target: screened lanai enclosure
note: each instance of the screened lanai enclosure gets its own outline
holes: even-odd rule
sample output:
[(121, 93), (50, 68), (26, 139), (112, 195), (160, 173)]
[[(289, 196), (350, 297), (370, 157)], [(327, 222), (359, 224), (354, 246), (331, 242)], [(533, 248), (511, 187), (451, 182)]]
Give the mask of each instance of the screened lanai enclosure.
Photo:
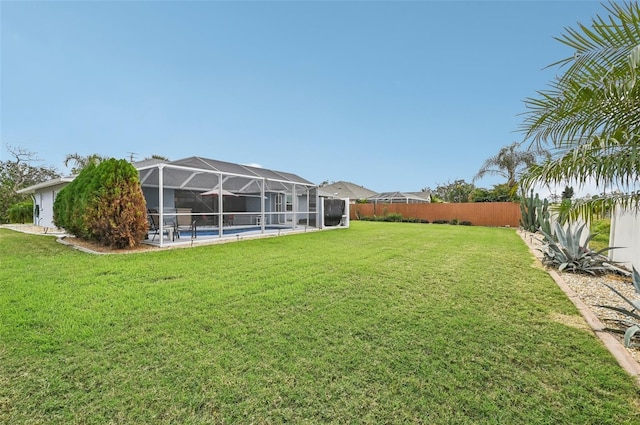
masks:
[(168, 244), (190, 243), (207, 240), (270, 234), (280, 234), (284, 232), (312, 230), (322, 226), (319, 222), (319, 207), (318, 186), (294, 174), (198, 157), (191, 157), (171, 162), (156, 161), (135, 164), (139, 171), (140, 179), (148, 210), (150, 231), (147, 242), (161, 246)]

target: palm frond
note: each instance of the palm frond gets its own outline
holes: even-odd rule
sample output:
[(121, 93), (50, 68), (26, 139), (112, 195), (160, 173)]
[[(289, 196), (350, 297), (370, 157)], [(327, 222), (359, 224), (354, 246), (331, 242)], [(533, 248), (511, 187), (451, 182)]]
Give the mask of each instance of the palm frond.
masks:
[(606, 9), (610, 14), (607, 19), (595, 17), (590, 26), (580, 24), (577, 29), (568, 28), (558, 40), (574, 50), (574, 55), (560, 60), (551, 65), (567, 68), (563, 75), (552, 81), (548, 89), (538, 92), (538, 97), (525, 99), (527, 109), (522, 127), (526, 139), (530, 139), (537, 144), (551, 144), (555, 146), (570, 146), (599, 134), (605, 134), (618, 128), (623, 127), (634, 130), (640, 127), (640, 88), (636, 81), (638, 66), (640, 59), (640, 8), (637, 3), (620, 4), (612, 3)]
[(640, 175), (640, 146), (637, 135), (621, 131), (613, 137), (594, 137), (589, 141), (576, 146), (570, 149), (559, 149), (560, 155), (539, 165), (532, 166), (524, 176), (522, 180), (525, 187), (531, 187), (535, 184), (542, 184), (547, 185), (562, 184), (567, 181), (574, 181), (579, 184), (584, 184), (592, 181), (602, 187), (617, 187), (623, 190), (632, 191)]

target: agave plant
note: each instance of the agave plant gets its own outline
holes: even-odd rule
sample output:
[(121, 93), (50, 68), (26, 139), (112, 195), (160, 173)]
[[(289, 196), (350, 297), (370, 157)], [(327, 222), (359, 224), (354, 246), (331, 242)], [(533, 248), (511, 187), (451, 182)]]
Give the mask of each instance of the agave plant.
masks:
[[(640, 299), (631, 300), (609, 285), (607, 284), (603, 284), (615, 293), (631, 306), (631, 310), (621, 307), (602, 305), (598, 307), (606, 308), (622, 314), (628, 318), (621, 321), (624, 324), (628, 326), (624, 334), (624, 345), (630, 348), (632, 339), (636, 334), (640, 332)], [(635, 291), (637, 295), (640, 295), (640, 274), (633, 266), (632, 280)]]
[[(615, 248), (609, 247), (597, 251), (591, 250), (588, 246), (590, 240), (598, 234), (595, 233), (590, 235), (585, 223), (574, 228), (570, 223), (566, 228), (556, 222), (554, 225), (554, 233), (550, 234), (541, 229), (542, 234), (544, 235), (543, 246), (541, 250), (543, 254), (543, 263), (556, 268), (560, 271), (568, 271), (578, 273), (588, 273), (594, 275), (605, 272), (607, 268), (602, 264), (608, 260), (602, 253)], [(584, 234), (585, 242), (581, 243)]]

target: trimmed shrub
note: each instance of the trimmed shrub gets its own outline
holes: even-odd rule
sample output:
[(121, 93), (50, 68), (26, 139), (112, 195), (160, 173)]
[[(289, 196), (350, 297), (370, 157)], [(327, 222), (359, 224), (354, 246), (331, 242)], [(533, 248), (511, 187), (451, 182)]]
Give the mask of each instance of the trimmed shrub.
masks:
[(58, 193), (54, 202), (53, 213), (54, 211), (54, 223), (57, 227), (64, 228), (67, 232), (84, 239), (93, 240), (92, 236), (89, 231), (85, 221), (85, 213), (88, 208), (90, 194), (95, 195), (95, 191), (92, 186), (92, 181), (96, 174), (96, 165), (92, 163), (83, 169), (73, 181)]
[(55, 224), (78, 237), (94, 241), (103, 245), (121, 248), (133, 246), (141, 242), (148, 230), (148, 226), (145, 201), (140, 184), (137, 170), (125, 160), (108, 159), (96, 166), (92, 164), (83, 169), (73, 182), (60, 191), (54, 204), (54, 220)]
[(384, 221), (393, 222), (401, 222), (402, 220), (402, 215), (398, 213), (390, 213), (385, 216)]
[(384, 216), (362, 216), (358, 218), (361, 221), (391, 222), (397, 222), (420, 223), (429, 223), (428, 219), (411, 218), (413, 217), (404, 218), (401, 214), (397, 213), (391, 213)]
[(10, 206), (7, 211), (8, 216), (11, 223), (20, 223), (25, 224), (27, 221), (32, 222), (33, 220), (33, 200), (28, 200), (22, 202), (16, 203)]

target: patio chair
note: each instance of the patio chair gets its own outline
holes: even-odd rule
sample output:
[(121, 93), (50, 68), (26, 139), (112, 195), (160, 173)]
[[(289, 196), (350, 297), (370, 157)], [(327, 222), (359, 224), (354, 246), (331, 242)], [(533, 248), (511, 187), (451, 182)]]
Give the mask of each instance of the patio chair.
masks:
[[(157, 209), (148, 209), (149, 233), (153, 232), (153, 236), (152, 241), (156, 239), (154, 238), (159, 235), (160, 231), (159, 220), (159, 214)], [(174, 240), (177, 233), (177, 225), (174, 220), (174, 222), (169, 222), (165, 221), (163, 228), (163, 234), (167, 235), (168, 239)]]
[(177, 237), (180, 238), (180, 231), (187, 231), (191, 232), (191, 238), (197, 238), (196, 225), (196, 221), (191, 215), (192, 211), (191, 208), (176, 208), (177, 226)]

